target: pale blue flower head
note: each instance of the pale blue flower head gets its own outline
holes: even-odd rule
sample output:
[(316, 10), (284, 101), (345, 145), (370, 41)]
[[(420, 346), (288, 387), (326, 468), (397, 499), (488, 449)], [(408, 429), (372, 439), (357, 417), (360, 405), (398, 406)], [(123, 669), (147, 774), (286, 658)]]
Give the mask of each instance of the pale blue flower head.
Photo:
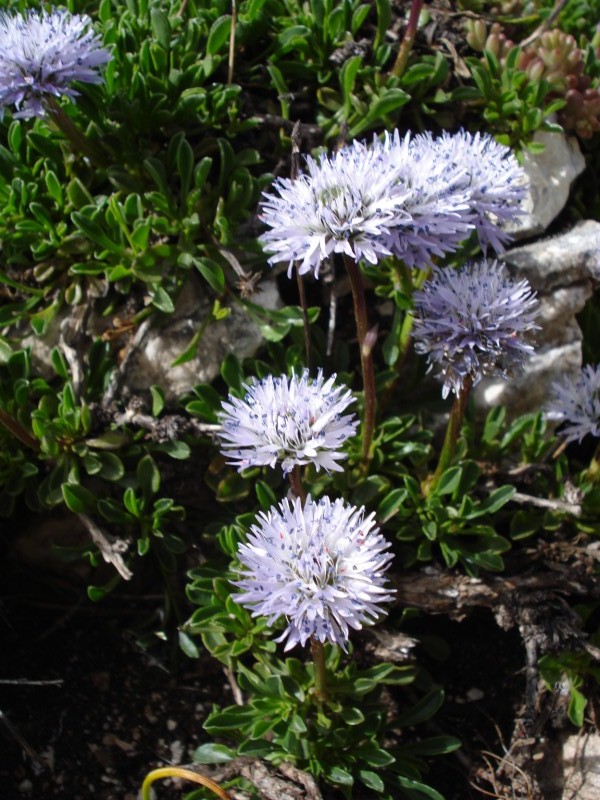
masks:
[(527, 177), (510, 148), (497, 142), (491, 135), (461, 131), (455, 134), (444, 133), (435, 140), (430, 140), (433, 148), (437, 150), (440, 161), (446, 163), (446, 172), (455, 188), (467, 202), (466, 218), (476, 228), (484, 254), (489, 246), (497, 253), (502, 252), (511, 235), (502, 227), (508, 223), (515, 223), (523, 213), (522, 202), (527, 192)]
[(342, 471), (339, 462), (347, 456), (341, 449), (347, 439), (355, 435), (358, 420), (354, 414), (344, 414), (345, 409), (355, 400), (352, 394), (344, 385), (335, 386), (335, 375), (325, 380), (321, 370), (315, 379), (311, 379), (306, 369), (301, 375), (274, 377), (270, 376), (245, 386), (246, 394), (242, 400), (231, 396), (222, 404), (223, 410), (219, 416), (222, 428), (218, 435), (220, 440), (223, 454), (227, 456), (228, 462), (240, 470), (255, 465), (275, 467), (280, 461), (285, 475), (297, 465), (314, 464), (317, 470)]
[(577, 377), (568, 376), (552, 384), (552, 397), (546, 407), (547, 416), (551, 419), (566, 423), (559, 432), (568, 443), (575, 440), (580, 441), (588, 434), (600, 439), (600, 366), (586, 365)]
[(432, 266), (434, 259), (455, 251), (464, 240), (468, 238), (474, 227), (470, 218), (470, 199), (467, 187), (467, 169), (464, 163), (450, 163), (430, 136), (400, 137), (397, 131), (390, 135), (386, 134), (382, 146), (389, 158), (393, 179), (390, 189), (393, 198), (401, 201), (401, 210), (389, 232), (386, 242), (387, 247), (408, 266), (424, 269)]
[(334, 253), (346, 254), (357, 261), (364, 260), (375, 265), (382, 257), (390, 255), (385, 238), (401, 213), (401, 201), (390, 194), (394, 173), (387, 155), (378, 141), (371, 148), (358, 141), (330, 156), (321, 156), (317, 161), (309, 156), (306, 160), (307, 171), (296, 179), (278, 178), (273, 185), (274, 193), (265, 193), (260, 212), (260, 219), (270, 228), (259, 237), (265, 249), (270, 254), (269, 263), (287, 262), (289, 275), (295, 262), (301, 275), (312, 271), (317, 278), (323, 261)]
[(102, 47), (100, 37), (93, 31), (89, 16), (72, 14), (65, 9), (55, 9), (50, 12), (29, 10), (25, 14), (0, 12), (0, 116), (7, 106), (14, 105), (18, 111), (13, 115), (17, 118), (42, 117), (46, 114), (45, 101), (50, 96), (58, 98), (65, 96), (73, 98), (79, 93), (70, 85), (74, 81), (89, 83), (100, 83), (102, 79), (97, 70), (111, 59), (110, 53)]
[(292, 503), (285, 499), (266, 513), (260, 513), (248, 536), (247, 543), (239, 545), (238, 556), (241, 563), (240, 579), (234, 582), (243, 592), (233, 599), (251, 610), (253, 616), (266, 616), (270, 625), (283, 616), (289, 624), (277, 641), (286, 640), (285, 651), (298, 644), (304, 645), (309, 638), (338, 644), (345, 650), (350, 629), (360, 629), (385, 613), (380, 604), (394, 599), (384, 574), (392, 558), (388, 552), (389, 544), (376, 527), (373, 513), (365, 517), (364, 508), (357, 508), (340, 499), (332, 501), (326, 496), (314, 502), (309, 495), (304, 505), (298, 498)]
[(524, 337), (527, 333), (539, 327), (535, 322), (539, 309), (538, 301), (527, 280), (515, 281), (501, 264), (484, 260), (459, 269), (435, 268), (431, 277), (414, 296), (414, 324), (413, 335), (416, 351), (427, 355), (430, 369), (443, 378), (443, 396), (447, 397), (450, 391), (460, 395), (467, 379), (475, 386), (483, 376), (494, 375), (506, 376), (522, 366), (527, 355), (534, 350)]

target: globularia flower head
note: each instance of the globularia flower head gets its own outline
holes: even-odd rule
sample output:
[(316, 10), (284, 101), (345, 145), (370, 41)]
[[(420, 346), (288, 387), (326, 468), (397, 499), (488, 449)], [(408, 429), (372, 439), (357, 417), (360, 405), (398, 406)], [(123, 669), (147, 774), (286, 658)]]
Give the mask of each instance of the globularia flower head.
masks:
[(588, 433), (600, 439), (600, 366), (587, 365), (576, 378), (572, 377), (566, 377), (552, 385), (553, 395), (546, 409), (549, 418), (567, 423), (560, 432), (567, 442), (576, 440), (581, 441)]
[(72, 15), (65, 9), (55, 9), (50, 12), (30, 10), (24, 14), (0, 12), (0, 119), (5, 106), (14, 105), (17, 109), (15, 118), (26, 118), (45, 115), (45, 98), (65, 96), (74, 97), (78, 94), (70, 84), (74, 81), (97, 83), (102, 81), (97, 68), (110, 60), (110, 53), (102, 47), (100, 38), (91, 27), (91, 19), (85, 15)]
[(314, 464), (317, 469), (341, 471), (342, 467), (337, 462), (346, 456), (340, 449), (346, 440), (354, 435), (358, 421), (354, 414), (343, 415), (344, 410), (355, 400), (346, 386), (334, 386), (335, 374), (325, 381), (321, 370), (314, 380), (310, 378), (306, 369), (301, 376), (277, 377), (269, 376), (244, 387), (247, 391), (243, 399), (232, 397), (222, 404), (223, 410), (220, 415), (222, 429), (219, 435), (223, 452), (240, 471), (251, 465), (267, 465), (274, 467), (279, 460), (285, 474), (291, 471), (295, 465)]
[(461, 131), (456, 134), (444, 133), (441, 137), (430, 141), (433, 148), (438, 151), (441, 162), (446, 162), (447, 175), (454, 175), (456, 189), (466, 193), (468, 206), (467, 218), (475, 227), (484, 253), (490, 246), (496, 253), (503, 252), (505, 243), (512, 237), (501, 225), (516, 222), (522, 213), (521, 204), (525, 196), (527, 180), (525, 172), (510, 149), (500, 144), (490, 135)]
[(244, 592), (234, 597), (237, 602), (251, 609), (253, 616), (267, 616), (269, 624), (284, 616), (289, 624), (277, 641), (286, 640), (286, 651), (298, 643), (304, 645), (311, 636), (322, 642), (329, 641), (345, 648), (350, 628), (359, 629), (384, 613), (379, 604), (394, 599), (384, 574), (393, 556), (387, 552), (389, 544), (376, 528), (373, 513), (365, 517), (363, 508), (358, 509), (339, 499), (332, 502), (327, 496), (314, 502), (309, 495), (304, 506), (298, 498), (292, 504), (287, 500), (259, 515), (249, 534), (247, 543), (239, 545), (238, 556), (242, 566), (241, 577), (235, 584)]
[(424, 269), (432, 265), (432, 259), (454, 251), (469, 235), (474, 227), (470, 220), (470, 207), (465, 164), (459, 161), (451, 164), (429, 136), (401, 137), (396, 130), (391, 136), (386, 134), (382, 146), (389, 158), (393, 179), (390, 191), (393, 197), (402, 200), (402, 213), (397, 216), (395, 223), (390, 229), (386, 244), (392, 252), (410, 266)]
[(331, 156), (322, 156), (317, 160), (307, 157), (307, 172), (294, 180), (278, 178), (274, 184), (275, 194), (265, 194), (260, 217), (270, 229), (260, 237), (270, 255), (269, 262), (288, 262), (289, 271), (296, 262), (301, 275), (312, 270), (317, 278), (321, 262), (333, 253), (343, 253), (355, 259), (375, 264), (383, 257), (393, 255), (402, 258), (407, 265), (423, 268), (431, 266), (433, 258), (454, 251), (473, 229), (477, 230), (482, 247), (501, 251), (509, 236), (499, 225), (517, 218), (525, 189), (525, 174), (508, 148), (495, 142), (491, 136), (463, 132), (434, 139), (429, 135), (402, 136), (396, 131), (380, 140), (375, 138), (371, 146), (356, 142)]
[(267, 251), (272, 253), (269, 263), (288, 262), (290, 274), (293, 264), (297, 262), (300, 275), (312, 271), (317, 278), (322, 261), (334, 253), (344, 253), (358, 261), (363, 259), (375, 265), (382, 256), (391, 255), (385, 243), (385, 237), (399, 214), (400, 200), (392, 198), (390, 189), (393, 179), (393, 169), (380, 144), (369, 149), (364, 143), (355, 142), (330, 157), (321, 155), (319, 161), (307, 156), (307, 172), (294, 180), (279, 177), (274, 184), (275, 194), (266, 194), (261, 206), (260, 218), (270, 229), (260, 237)]
[(413, 334), (416, 352), (427, 354), (430, 367), (444, 378), (443, 397), (451, 391), (460, 394), (468, 378), (474, 386), (484, 375), (500, 373), (505, 376), (522, 365), (525, 355), (534, 348), (522, 338), (525, 333), (538, 327), (534, 321), (539, 309), (537, 300), (527, 280), (514, 281), (500, 263), (484, 261), (468, 265), (459, 270), (435, 268), (431, 278), (414, 296), (415, 318)]

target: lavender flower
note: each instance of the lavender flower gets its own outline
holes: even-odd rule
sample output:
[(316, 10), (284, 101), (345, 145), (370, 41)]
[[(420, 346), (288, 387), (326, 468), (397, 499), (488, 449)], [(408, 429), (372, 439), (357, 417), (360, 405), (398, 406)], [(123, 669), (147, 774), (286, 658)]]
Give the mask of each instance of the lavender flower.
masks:
[(485, 375), (500, 373), (505, 375), (522, 365), (525, 355), (534, 349), (522, 339), (523, 334), (539, 327), (533, 322), (539, 310), (537, 301), (527, 280), (514, 281), (499, 262), (483, 262), (467, 265), (459, 270), (435, 268), (430, 280), (414, 295), (415, 311), (415, 324), (413, 332), (416, 352), (428, 354), (429, 369), (435, 369), (444, 379), (443, 398), (452, 390), (458, 396), (463, 389), (467, 378), (475, 385)]
[(576, 378), (570, 376), (552, 384), (553, 395), (546, 409), (549, 418), (568, 423), (560, 432), (567, 442), (576, 440), (581, 441), (588, 433), (600, 439), (600, 366), (587, 365)]
[(266, 194), (261, 206), (261, 218), (270, 229), (259, 238), (270, 253), (269, 263), (287, 261), (289, 276), (294, 262), (299, 262), (299, 273), (304, 274), (311, 271), (318, 277), (321, 262), (333, 253), (344, 253), (358, 261), (363, 259), (375, 265), (381, 257), (391, 255), (384, 239), (400, 213), (401, 200), (392, 198), (390, 188), (394, 176), (388, 157), (380, 145), (369, 148), (357, 141), (330, 157), (322, 156), (318, 161), (307, 156), (307, 174), (302, 174), (295, 180), (280, 178), (275, 181), (274, 188), (277, 194)]
[(315, 380), (310, 380), (306, 369), (300, 377), (294, 375), (290, 378), (269, 376), (262, 380), (245, 386), (246, 392), (244, 399), (229, 397), (229, 401), (222, 404), (223, 408), (220, 418), (222, 429), (219, 435), (223, 452), (240, 471), (250, 465), (267, 465), (274, 467), (279, 460), (286, 475), (295, 465), (314, 464), (318, 471), (322, 466), (325, 470), (341, 471), (342, 467), (337, 462), (347, 456), (339, 449), (348, 438), (354, 435), (358, 421), (354, 414), (345, 415), (341, 414), (354, 400), (350, 390), (345, 390), (345, 386), (334, 386), (335, 374), (325, 381), (321, 369)]
[(386, 246), (408, 266), (424, 269), (431, 266), (434, 257), (441, 257), (456, 250), (475, 228), (470, 219), (470, 194), (467, 187), (468, 177), (466, 165), (458, 159), (452, 164), (430, 136), (418, 136), (411, 140), (409, 136), (401, 138), (396, 130), (393, 135), (386, 135), (382, 146), (390, 162), (394, 176), (390, 190), (393, 198), (402, 199), (402, 211), (389, 231)]
[(491, 135), (461, 131), (456, 134), (445, 133), (435, 141), (426, 136), (419, 137), (415, 144), (419, 148), (424, 147), (426, 140), (438, 155), (438, 162), (446, 164), (445, 173), (450, 176), (456, 191), (467, 194), (468, 204), (466, 219), (475, 226), (484, 254), (489, 246), (497, 253), (503, 252), (505, 244), (512, 236), (500, 226), (506, 223), (514, 223), (522, 213), (521, 205), (526, 193), (526, 174), (509, 148), (496, 142)]
[(99, 84), (102, 80), (96, 69), (110, 60), (111, 54), (102, 47), (100, 38), (91, 27), (91, 19), (85, 15), (72, 15), (65, 9), (56, 9), (50, 12), (29, 10), (25, 15), (0, 12), (0, 119), (5, 106), (14, 105), (17, 109), (16, 118), (42, 117), (46, 114), (45, 104), (46, 98), (67, 96), (73, 98), (79, 93), (69, 85), (73, 81)]
[(340, 499), (333, 502), (326, 496), (315, 502), (308, 495), (304, 508), (299, 498), (292, 504), (285, 500), (265, 513), (260, 513), (248, 537), (248, 543), (239, 545), (238, 557), (242, 565), (241, 579), (234, 584), (244, 591), (233, 599), (251, 609), (253, 616), (265, 615), (270, 625), (283, 616), (289, 624), (277, 641), (286, 640), (285, 651), (299, 643), (304, 646), (309, 637), (338, 644), (345, 650), (350, 628), (359, 629), (384, 613), (379, 604), (393, 600), (393, 591), (386, 587), (387, 580), (384, 575), (392, 556), (387, 551), (389, 544), (375, 527), (374, 514), (364, 517), (364, 508), (357, 509)]
[(508, 148), (499, 144), (490, 136), (463, 132), (434, 139), (429, 135), (402, 136), (397, 131), (381, 140), (375, 138), (371, 146), (356, 142), (329, 157), (307, 158), (307, 171), (295, 180), (277, 179), (274, 185), (275, 194), (265, 194), (260, 217), (270, 229), (260, 237), (270, 256), (269, 263), (288, 262), (288, 273), (297, 262), (300, 275), (311, 271), (318, 277), (321, 262), (333, 253), (340, 253), (375, 264), (383, 257), (393, 255), (402, 258), (407, 265), (422, 268), (431, 267), (433, 259), (454, 251), (473, 229), (477, 230), (482, 247), (501, 251), (509, 236), (499, 224), (515, 220), (520, 212), (519, 205), (524, 195), (525, 174)]

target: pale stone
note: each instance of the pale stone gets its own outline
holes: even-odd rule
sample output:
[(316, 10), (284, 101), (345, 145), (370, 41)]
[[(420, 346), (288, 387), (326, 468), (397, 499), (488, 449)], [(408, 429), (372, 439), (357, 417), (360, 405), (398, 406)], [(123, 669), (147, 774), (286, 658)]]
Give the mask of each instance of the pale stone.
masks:
[(588, 220), (577, 223), (571, 230), (563, 234), (543, 239), (527, 245), (514, 247), (505, 253), (502, 258), (512, 273), (521, 278), (527, 278), (533, 288), (542, 293), (547, 293), (556, 287), (569, 286), (577, 282), (589, 280), (596, 285), (600, 284), (600, 222)]
[(598, 800), (600, 796), (600, 736), (597, 732), (568, 736), (563, 746), (563, 768), (564, 782), (562, 800)]
[(519, 222), (506, 228), (517, 238), (529, 238), (544, 232), (565, 206), (568, 199), (571, 186), (576, 177), (584, 171), (586, 164), (575, 137), (567, 137), (563, 134), (538, 131), (535, 135), (534, 141), (545, 145), (545, 149), (542, 153), (534, 155), (525, 151), (523, 157), (523, 166), (528, 177), (528, 190), (523, 206), (524, 213)]
[[(155, 384), (161, 386), (167, 402), (174, 401), (191, 390), (195, 384), (212, 381), (218, 374), (224, 358), (231, 352), (241, 359), (254, 355), (264, 340), (258, 325), (240, 304), (232, 303), (230, 316), (223, 320), (211, 320), (202, 335), (194, 356), (189, 361), (174, 367), (173, 362), (184, 352), (210, 312), (210, 306), (198, 285), (191, 282), (182, 291), (173, 314), (166, 317), (162, 325), (151, 328), (128, 362), (124, 390), (131, 392), (142, 391)], [(275, 281), (270, 278), (261, 283), (251, 299), (252, 303), (266, 309), (276, 309), (282, 306)]]

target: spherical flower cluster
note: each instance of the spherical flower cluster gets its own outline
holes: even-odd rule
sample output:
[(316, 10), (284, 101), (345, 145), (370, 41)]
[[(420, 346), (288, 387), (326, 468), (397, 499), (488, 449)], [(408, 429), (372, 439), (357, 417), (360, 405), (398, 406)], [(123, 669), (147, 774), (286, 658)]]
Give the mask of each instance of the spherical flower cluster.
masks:
[(278, 178), (262, 203), (260, 217), (269, 229), (259, 238), (270, 255), (269, 263), (288, 262), (288, 274), (296, 263), (301, 274), (312, 272), (318, 277), (321, 262), (333, 253), (339, 253), (375, 264), (384, 256), (395, 255), (411, 266), (422, 268), (431, 267), (433, 259), (453, 251), (476, 229), (483, 249), (490, 247), (499, 252), (509, 236), (499, 225), (518, 219), (525, 188), (525, 174), (508, 148), (495, 142), (491, 136), (462, 132), (434, 139), (429, 135), (401, 137), (397, 131), (381, 140), (375, 138), (371, 146), (356, 142), (332, 155), (307, 160), (307, 171), (295, 180)]
[(222, 429), (219, 434), (223, 452), (239, 470), (254, 465), (267, 465), (274, 467), (279, 460), (286, 475), (295, 465), (314, 464), (317, 469), (342, 471), (338, 461), (346, 457), (340, 448), (348, 438), (354, 436), (358, 421), (354, 414), (342, 414), (355, 399), (345, 386), (334, 386), (335, 374), (325, 381), (321, 370), (313, 381), (305, 370), (301, 376), (277, 377), (269, 376), (244, 387), (247, 391), (243, 399), (232, 397), (222, 404), (223, 410), (220, 415)]
[(65, 9), (56, 9), (50, 12), (30, 10), (23, 15), (0, 12), (0, 118), (6, 105), (14, 105), (18, 111), (13, 115), (17, 118), (43, 117), (46, 113), (45, 100), (49, 97), (67, 96), (73, 98), (79, 93), (70, 86), (72, 82), (100, 83), (102, 79), (98, 73), (98, 68), (110, 60), (111, 54), (102, 47), (100, 38), (91, 27), (91, 19), (85, 15), (72, 15)]
[(413, 334), (416, 352), (427, 354), (430, 367), (444, 378), (443, 397), (452, 391), (459, 396), (467, 380), (475, 386), (484, 375), (501, 373), (503, 377), (522, 365), (526, 354), (534, 349), (522, 336), (538, 327), (534, 321), (539, 309), (538, 302), (527, 280), (515, 281), (509, 276), (504, 267), (496, 262), (483, 261), (473, 264), (468, 264), (460, 270), (435, 268), (431, 278), (414, 296), (415, 316)]
[(387, 552), (389, 544), (374, 526), (373, 513), (365, 517), (363, 508), (358, 509), (339, 499), (333, 502), (326, 496), (314, 502), (309, 495), (304, 506), (298, 498), (293, 504), (287, 500), (259, 515), (248, 536), (248, 542), (239, 546), (238, 556), (242, 566), (240, 579), (234, 582), (242, 591), (234, 600), (252, 610), (253, 616), (265, 615), (270, 625), (283, 616), (289, 624), (277, 641), (286, 640), (285, 651), (299, 643), (303, 646), (311, 636), (319, 641), (337, 643), (345, 650), (350, 628), (359, 629), (384, 613), (380, 604), (394, 599), (384, 574), (393, 556)]
[(511, 237), (501, 224), (516, 222), (521, 214), (521, 204), (526, 194), (526, 175), (510, 148), (499, 143), (490, 135), (460, 131), (453, 135), (446, 133), (431, 143), (448, 165), (448, 172), (456, 174), (458, 191), (466, 191), (468, 198), (467, 220), (475, 226), (479, 240), (485, 253), (490, 246), (496, 253), (501, 253)]
[(307, 172), (294, 180), (279, 178), (273, 184), (277, 194), (266, 194), (261, 207), (261, 219), (270, 229), (259, 238), (271, 254), (270, 263), (288, 261), (290, 275), (293, 264), (297, 262), (300, 275), (312, 271), (317, 278), (321, 262), (335, 252), (374, 264), (382, 257), (391, 254), (385, 242), (390, 226), (395, 224), (401, 203), (390, 194), (390, 183), (393, 178), (389, 161), (381, 147), (368, 148), (362, 143), (356, 142), (330, 157), (322, 156), (318, 161), (307, 156)]
[(581, 441), (588, 433), (600, 439), (600, 366), (587, 365), (576, 378), (572, 377), (566, 377), (552, 385), (552, 397), (546, 408), (546, 412), (549, 418), (566, 423), (560, 432), (567, 442), (576, 440)]
[(449, 165), (447, 158), (441, 156), (431, 137), (419, 136), (412, 139), (408, 136), (400, 137), (397, 131), (390, 135), (386, 134), (381, 145), (388, 158), (394, 178), (390, 185), (391, 196), (401, 200), (401, 211), (390, 231), (387, 245), (394, 255), (402, 259), (410, 267), (425, 268), (431, 265), (433, 257), (441, 257), (456, 250), (474, 229), (469, 219), (469, 195), (464, 186), (465, 182), (464, 169), (460, 164)]

